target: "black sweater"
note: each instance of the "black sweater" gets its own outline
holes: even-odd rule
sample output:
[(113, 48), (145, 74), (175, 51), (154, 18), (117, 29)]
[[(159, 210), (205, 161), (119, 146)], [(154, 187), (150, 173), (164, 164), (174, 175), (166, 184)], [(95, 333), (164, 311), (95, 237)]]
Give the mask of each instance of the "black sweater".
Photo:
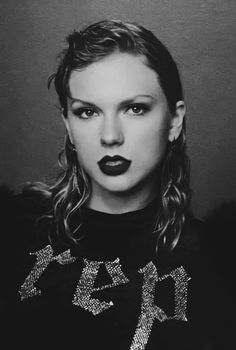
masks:
[[(8, 342), (17, 340), (19, 347), (29, 348), (35, 345), (40, 345), (47, 349), (61, 349), (73, 347), (84, 350), (97, 349), (132, 350), (192, 349), (200, 350), (211, 343), (210, 349), (228, 349), (226, 344), (228, 330), (231, 325), (231, 305), (223, 285), (206, 254), (203, 243), (204, 233), (204, 224), (188, 216), (178, 244), (171, 253), (159, 255), (155, 251), (155, 237), (152, 233), (153, 220), (156, 210), (156, 202), (139, 211), (115, 215), (98, 212), (84, 207), (82, 213), (83, 223), (78, 232), (82, 238), (78, 245), (69, 247), (57, 239), (54, 225), (50, 222), (38, 235), (35, 223), (37, 218), (45, 212), (45, 202), (43, 206), (35, 197), (22, 195), (6, 195), (2, 210), (5, 229), (2, 233), (4, 245), (3, 250), (2, 274), (4, 282), (2, 290), (2, 311), (5, 325), (4, 332)], [(75, 214), (73, 225), (81, 221), (81, 216)], [(48, 240), (48, 232), (56, 239)]]

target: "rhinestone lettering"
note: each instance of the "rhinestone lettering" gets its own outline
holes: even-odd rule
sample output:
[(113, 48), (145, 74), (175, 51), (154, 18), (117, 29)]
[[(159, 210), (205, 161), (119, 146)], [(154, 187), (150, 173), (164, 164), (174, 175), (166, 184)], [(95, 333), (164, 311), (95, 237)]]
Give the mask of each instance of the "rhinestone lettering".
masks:
[[(121, 266), (118, 258), (114, 261), (110, 262), (103, 262), (91, 261), (87, 259), (84, 259), (85, 266), (83, 269), (81, 277), (77, 286), (75, 294), (72, 303), (77, 306), (79, 306), (86, 310), (90, 311), (94, 316), (104, 311), (112, 306), (114, 302), (110, 301), (109, 303), (104, 301), (100, 301), (94, 298), (91, 298), (91, 294), (96, 291), (98, 291), (124, 284), (129, 282), (129, 281), (121, 270)], [(98, 273), (99, 267), (104, 264), (108, 273), (112, 279), (113, 283), (96, 288), (93, 287)]]
[(51, 261), (53, 254), (53, 250), (51, 246), (47, 245), (46, 247), (34, 253), (30, 253), (30, 255), (36, 255), (37, 259), (36, 258), (36, 263), (30, 273), (26, 278), (19, 292), (21, 296), (21, 300), (41, 294), (41, 290), (37, 290), (35, 286), (34, 288), (34, 283), (39, 279), (43, 272), (49, 264)]
[[(183, 267), (179, 267), (170, 273), (158, 278), (158, 274), (155, 266), (151, 261), (142, 269), (138, 271), (143, 274), (144, 274), (144, 278), (142, 290), (142, 296), (141, 315), (140, 315), (136, 331), (131, 345), (130, 350), (144, 350), (149, 338), (153, 324), (156, 318), (160, 322), (172, 319), (187, 321), (186, 315), (187, 297), (187, 287), (189, 279)], [(171, 277), (175, 283), (175, 307), (174, 316), (168, 317), (164, 311), (156, 305), (154, 303), (155, 292), (156, 287), (156, 283), (160, 282), (167, 278), (167, 277)]]
[(33, 286), (39, 278), (50, 263), (50, 262), (55, 261), (62, 265), (73, 263), (77, 258), (71, 256), (70, 249), (58, 255), (53, 257), (53, 250), (51, 246), (47, 245), (46, 247), (29, 255), (36, 255), (36, 263), (30, 273), (26, 278), (19, 292), (21, 296), (21, 300), (38, 295), (41, 295), (41, 290), (37, 290), (37, 288)]

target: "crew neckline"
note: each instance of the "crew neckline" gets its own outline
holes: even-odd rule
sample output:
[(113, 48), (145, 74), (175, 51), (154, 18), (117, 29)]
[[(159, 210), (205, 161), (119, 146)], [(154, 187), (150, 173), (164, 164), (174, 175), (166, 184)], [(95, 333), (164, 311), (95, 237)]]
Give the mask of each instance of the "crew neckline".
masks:
[(116, 225), (120, 225), (129, 223), (132, 224), (132, 223), (141, 224), (146, 222), (150, 222), (151, 219), (155, 220), (157, 214), (158, 206), (158, 199), (156, 198), (143, 208), (122, 213), (109, 213), (97, 210), (87, 207), (82, 207), (81, 209), (82, 218), (85, 222), (89, 219), (90, 224), (91, 223), (109, 225), (115, 226)]
[(141, 209), (119, 214), (113, 214), (99, 211), (86, 207), (81, 208), (81, 213), (82, 223), (79, 231), (81, 239), (76, 247), (72, 249), (73, 255), (85, 257), (92, 260), (101, 261), (112, 260), (119, 258), (127, 264), (138, 266), (143, 266), (144, 262), (150, 260), (154, 253), (155, 247), (155, 236), (153, 233), (158, 207), (158, 198), (156, 198), (145, 207)]

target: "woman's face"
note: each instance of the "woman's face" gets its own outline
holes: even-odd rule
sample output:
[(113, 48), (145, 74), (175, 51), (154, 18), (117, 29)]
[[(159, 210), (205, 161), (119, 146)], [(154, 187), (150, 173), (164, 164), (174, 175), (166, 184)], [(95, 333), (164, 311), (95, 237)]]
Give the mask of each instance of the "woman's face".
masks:
[(68, 116), (65, 122), (70, 138), (76, 149), (78, 161), (90, 178), (92, 186), (92, 196), (105, 193), (125, 193), (141, 186), (144, 191), (153, 191), (156, 181), (156, 171), (163, 157), (168, 141), (171, 137), (171, 117), (166, 98), (160, 85), (156, 73), (145, 65), (145, 58), (125, 53), (115, 53), (79, 71), (73, 71), (70, 76), (69, 87), (71, 96), (68, 100)]

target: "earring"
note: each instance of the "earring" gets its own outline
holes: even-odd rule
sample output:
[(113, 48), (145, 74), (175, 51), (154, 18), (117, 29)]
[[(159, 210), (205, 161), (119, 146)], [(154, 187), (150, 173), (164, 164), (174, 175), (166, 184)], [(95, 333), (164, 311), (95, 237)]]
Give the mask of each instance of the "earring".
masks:
[(79, 186), (78, 182), (77, 173), (77, 168), (75, 163), (72, 168), (73, 174), (73, 178), (74, 188), (78, 191), (79, 195), (81, 195)]
[(67, 134), (68, 140), (67, 138), (68, 142), (68, 145), (71, 151), (72, 150), (74, 152), (76, 152), (76, 148), (72, 142), (71, 141), (69, 136)]

